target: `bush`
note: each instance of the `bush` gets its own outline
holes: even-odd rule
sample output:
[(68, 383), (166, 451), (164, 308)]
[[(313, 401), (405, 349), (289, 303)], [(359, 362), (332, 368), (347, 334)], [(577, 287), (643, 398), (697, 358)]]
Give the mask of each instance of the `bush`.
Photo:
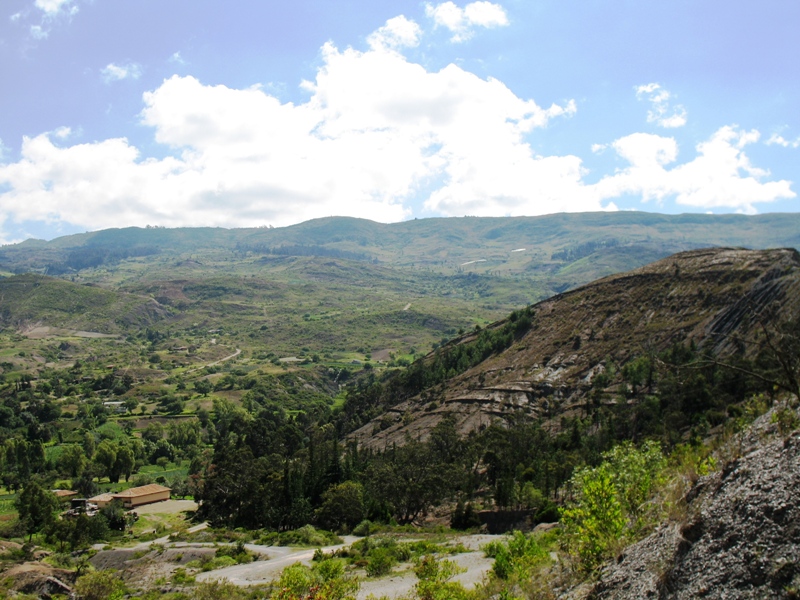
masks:
[(415, 567), (415, 573), (419, 580), (415, 587), (417, 597), (421, 600), (437, 600), (441, 599), (454, 600), (465, 600), (471, 596), (460, 583), (454, 583), (449, 581), (454, 576), (467, 570), (458, 566), (455, 562), (447, 560), (438, 561), (432, 556), (428, 555), (421, 559)]
[(377, 528), (373, 524), (370, 520), (363, 520), (357, 525), (353, 528), (351, 533), (356, 536), (363, 537), (368, 536), (375, 532)]
[(83, 575), (77, 581), (75, 585), (75, 592), (80, 600), (119, 600), (125, 595), (125, 586), (114, 570), (107, 570), (105, 571), (96, 571)]
[(376, 548), (370, 552), (368, 561), (365, 568), (368, 576), (373, 577), (377, 577), (388, 574), (395, 563), (395, 560), (389, 548)]
[(603, 455), (604, 461), (597, 467), (580, 469), (573, 474), (572, 483), (577, 493), (577, 499), (562, 510), (562, 522), (566, 528), (568, 549), (578, 558), (579, 568), (587, 572), (594, 570), (603, 560), (609, 557), (627, 541), (634, 540), (657, 515), (647, 515), (645, 503), (663, 476), (666, 462), (658, 443), (646, 442), (640, 450), (628, 443), (616, 447)]
[(358, 589), (357, 581), (343, 577), (343, 571), (333, 564), (338, 561), (325, 560), (312, 569), (299, 563), (284, 569), (277, 584), (277, 588), (271, 596), (272, 600), (343, 600), (353, 598)]

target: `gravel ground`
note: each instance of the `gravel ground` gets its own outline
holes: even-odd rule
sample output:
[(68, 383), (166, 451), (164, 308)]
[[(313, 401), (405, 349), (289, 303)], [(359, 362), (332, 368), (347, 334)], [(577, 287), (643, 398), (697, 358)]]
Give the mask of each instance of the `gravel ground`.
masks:
[[(234, 566), (197, 575), (197, 581), (224, 580), (242, 586), (264, 584), (276, 579), (284, 568), (298, 562), (310, 565), (316, 549), (303, 549), (247, 545), (248, 549), (269, 556), (269, 560)], [(461, 536), (454, 539), (453, 543), (461, 543), (472, 551), (446, 557), (467, 570), (454, 578), (468, 588), (472, 588), (483, 580), (485, 575), (491, 568), (493, 560), (486, 558), (479, 547), (491, 540), (501, 539), (505, 536), (499, 536), (482, 534)], [(356, 573), (362, 583), (357, 598), (363, 600), (371, 594), (393, 598), (401, 597), (412, 590), (417, 580), (410, 564), (396, 566), (392, 574), (382, 578), (369, 580), (363, 572)], [(345, 536), (345, 544), (341, 545), (324, 547), (322, 551), (329, 552), (351, 544), (359, 538)]]

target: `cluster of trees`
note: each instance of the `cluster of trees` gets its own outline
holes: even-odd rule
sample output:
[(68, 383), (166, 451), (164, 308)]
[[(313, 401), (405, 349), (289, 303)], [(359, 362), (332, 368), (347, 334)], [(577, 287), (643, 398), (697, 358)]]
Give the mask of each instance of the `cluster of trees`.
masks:
[(214, 522), (233, 526), (290, 529), (310, 522), (346, 529), (362, 518), (409, 523), (440, 502), (459, 502), (456, 524), (475, 524), (474, 503), (505, 508), (527, 508), (542, 520), (556, 518), (555, 503), (563, 503), (573, 471), (584, 466), (595, 467), (619, 442), (659, 439), (667, 449), (685, 440), (685, 434), (698, 443), (711, 428), (736, 415), (740, 403), (757, 392), (774, 393), (774, 386), (761, 374), (763, 357), (748, 360), (742, 352), (723, 364), (690, 344), (676, 344), (662, 353), (643, 354), (597, 378), (581, 412), (558, 420), (510, 419), (503, 427), (491, 426), (461, 439), (451, 418), (441, 422), (426, 441), (408, 439), (404, 445), (375, 453), (338, 445), (341, 434), (361, 422), (358, 413), (369, 414), (416, 394), (433, 394), (442, 379), (505, 346), (531, 326), (531, 313), (515, 313), (501, 328), (479, 331), (473, 341), (449, 346), (443, 352), (380, 381), (368, 374), (353, 386), (340, 413), (311, 412), (289, 417), (278, 405), (262, 399), (239, 408), (218, 403), (212, 420), (215, 432), (214, 451), (195, 473), (197, 497), (203, 500), (202, 514)]

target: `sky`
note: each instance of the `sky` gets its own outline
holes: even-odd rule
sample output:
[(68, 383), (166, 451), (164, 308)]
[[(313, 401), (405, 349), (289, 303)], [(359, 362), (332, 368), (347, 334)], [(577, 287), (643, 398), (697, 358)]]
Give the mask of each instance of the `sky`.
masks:
[(670, 213), (755, 213), (799, 211), (800, 163), (800, 3), (795, 0), (531, 0), (415, 2), (396, 0), (236, 0), (227, 4), (205, 0), (1, 0), (0, 23), (0, 244), (125, 226), (284, 226), (319, 217), (342, 215), (388, 222), (427, 217), (540, 215), (561, 212), (631, 210)]

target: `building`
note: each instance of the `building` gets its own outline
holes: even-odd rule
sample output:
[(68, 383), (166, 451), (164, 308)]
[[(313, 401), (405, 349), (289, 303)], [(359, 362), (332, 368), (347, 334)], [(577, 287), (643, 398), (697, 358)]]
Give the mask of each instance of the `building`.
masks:
[(120, 500), (125, 508), (133, 508), (143, 505), (170, 499), (170, 495), (171, 489), (157, 484), (150, 484), (143, 486), (129, 489), (119, 493), (111, 494), (112, 498)]
[(114, 500), (114, 496), (109, 493), (104, 493), (88, 499), (89, 502), (96, 504), (98, 508), (104, 508), (110, 504)]

